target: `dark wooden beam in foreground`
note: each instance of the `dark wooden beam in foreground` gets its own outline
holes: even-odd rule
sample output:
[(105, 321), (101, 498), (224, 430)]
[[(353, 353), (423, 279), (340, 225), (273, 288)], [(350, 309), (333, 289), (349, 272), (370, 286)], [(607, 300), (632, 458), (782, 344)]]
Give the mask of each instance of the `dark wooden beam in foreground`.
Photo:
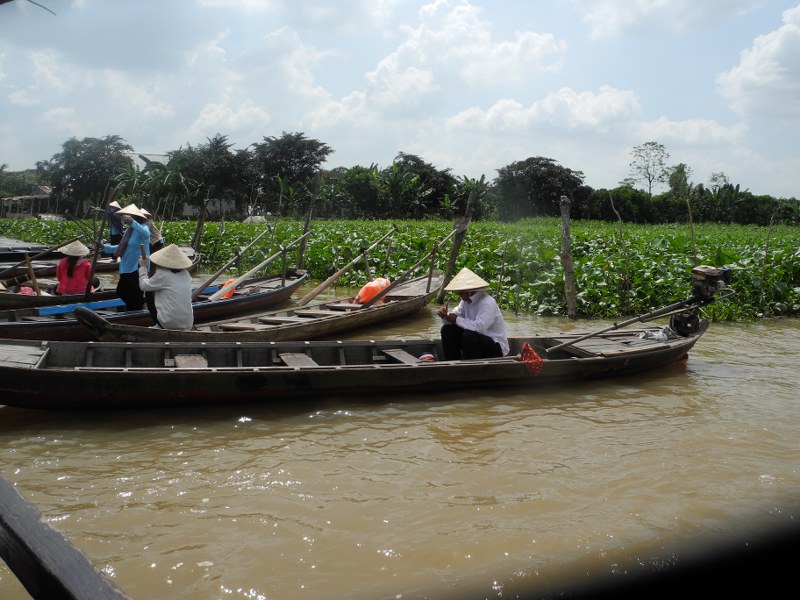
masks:
[(0, 556), (35, 600), (58, 599), (91, 600), (99, 599), (128, 600), (126, 596), (75, 547), (61, 534), (44, 522), (38, 509), (23, 498), (12, 484), (0, 476)]

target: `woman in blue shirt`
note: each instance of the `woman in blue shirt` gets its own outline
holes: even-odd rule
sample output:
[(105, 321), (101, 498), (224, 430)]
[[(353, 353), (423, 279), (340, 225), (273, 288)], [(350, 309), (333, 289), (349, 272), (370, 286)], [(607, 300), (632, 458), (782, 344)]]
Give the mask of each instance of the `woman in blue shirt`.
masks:
[(139, 260), (141, 256), (141, 249), (143, 245), (149, 265), (150, 245), (150, 230), (146, 224), (147, 218), (143, 212), (133, 203), (119, 210), (117, 214), (127, 225), (121, 241), (118, 245), (104, 244), (104, 252), (112, 254), (119, 259), (119, 279), (116, 290), (118, 297), (124, 301), (126, 310), (141, 310), (144, 305), (144, 298), (143, 293), (139, 286), (138, 272)]

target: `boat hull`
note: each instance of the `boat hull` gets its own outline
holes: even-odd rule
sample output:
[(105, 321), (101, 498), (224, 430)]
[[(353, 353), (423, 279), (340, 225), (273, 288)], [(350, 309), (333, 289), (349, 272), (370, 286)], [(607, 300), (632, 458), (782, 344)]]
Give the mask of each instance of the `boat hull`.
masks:
[(81, 311), (75, 314), (95, 339), (105, 341), (146, 342), (259, 342), (324, 339), (334, 335), (380, 324), (410, 316), (424, 309), (435, 297), (443, 283), (443, 273), (437, 272), (430, 277), (426, 275), (409, 281), (399, 286), (379, 304), (375, 304), (367, 308), (352, 302), (352, 297), (341, 298), (309, 305), (254, 314), (238, 319), (228, 319), (221, 321), (205, 321), (189, 331), (167, 330), (110, 322), (93, 312)]
[[(698, 333), (668, 341), (651, 341), (635, 333), (597, 337), (592, 345), (581, 344), (557, 350), (551, 357), (545, 349), (577, 336), (511, 338), (512, 354), (504, 358), (466, 361), (422, 360), (417, 358), (427, 353), (442, 356), (439, 340), (323, 341), (223, 344), (141, 344), (92, 342), (86, 343), (13, 341), (0, 343), (0, 391), (5, 405), (48, 410), (89, 410), (148, 409), (252, 402), (269, 405), (295, 404), (302, 399), (339, 397), (382, 402), (397, 394), (412, 400), (416, 394), (479, 388), (501, 389), (516, 387), (536, 389), (653, 370), (682, 361), (705, 330), (705, 325)], [(542, 360), (538, 365), (521, 359), (526, 341)]]
[[(294, 272), (284, 276), (278, 275), (253, 279), (245, 281), (231, 298), (211, 301), (202, 298), (193, 304), (195, 322), (208, 321), (265, 310), (289, 299), (307, 279), (306, 272)], [(72, 312), (47, 313), (48, 307), (38, 310), (6, 311), (0, 313), (0, 338), (13, 339), (67, 341), (90, 341), (94, 337), (74, 316)], [(104, 316), (110, 323), (121, 323), (149, 327), (154, 323), (148, 310), (144, 310), (109, 313)]]

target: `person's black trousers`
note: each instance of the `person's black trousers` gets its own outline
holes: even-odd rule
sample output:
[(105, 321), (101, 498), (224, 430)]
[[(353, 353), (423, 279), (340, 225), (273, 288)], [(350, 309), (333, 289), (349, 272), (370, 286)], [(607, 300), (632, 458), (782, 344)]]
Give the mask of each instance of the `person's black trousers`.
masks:
[(473, 359), (502, 357), (502, 352), (500, 345), (489, 337), (483, 334), (474, 331), (466, 330), (454, 324), (449, 323), (442, 326), (441, 331), (441, 337), (446, 360)]

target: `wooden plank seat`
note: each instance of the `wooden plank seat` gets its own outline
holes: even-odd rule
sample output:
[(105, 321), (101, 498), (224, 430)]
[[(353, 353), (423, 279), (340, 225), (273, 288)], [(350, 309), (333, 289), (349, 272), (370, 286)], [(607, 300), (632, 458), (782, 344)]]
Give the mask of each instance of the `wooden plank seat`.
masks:
[(354, 303), (340, 302), (338, 303), (332, 303), (324, 305), (329, 309), (340, 311), (355, 310), (363, 308), (363, 304)]
[(313, 318), (314, 317), (326, 317), (336, 315), (340, 315), (341, 311), (336, 310), (314, 309), (295, 309), (294, 314), (300, 316)]
[(383, 353), (393, 358), (399, 362), (405, 364), (419, 364), (421, 361), (416, 357), (404, 350), (400, 349), (382, 349)]
[(221, 323), (216, 327), (222, 331), (253, 331), (271, 329), (275, 325), (251, 323)]
[(308, 318), (299, 317), (283, 316), (262, 316), (258, 318), (259, 323), (270, 324), (298, 323), (303, 323), (308, 322)]
[(174, 358), (176, 368), (208, 368), (208, 363), (205, 357), (199, 354), (177, 354)]
[(321, 366), (314, 361), (311, 357), (304, 353), (287, 352), (285, 353), (279, 353), (279, 357), (284, 364), (293, 367), (304, 367)]

